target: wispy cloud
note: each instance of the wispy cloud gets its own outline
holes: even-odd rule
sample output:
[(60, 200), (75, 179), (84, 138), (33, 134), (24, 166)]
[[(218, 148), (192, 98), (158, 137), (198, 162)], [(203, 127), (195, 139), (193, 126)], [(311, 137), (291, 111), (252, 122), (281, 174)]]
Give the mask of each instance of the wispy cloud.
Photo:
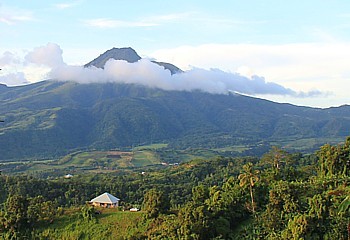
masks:
[(157, 15), (151, 16), (147, 18), (145, 18), (149, 21), (156, 22), (160, 24), (161, 23), (167, 21), (165, 22), (173, 21), (182, 20), (190, 18), (194, 13), (195, 12), (183, 12), (179, 13), (173, 13), (162, 15)]
[(158, 15), (150, 16), (144, 18), (136, 21), (132, 21), (116, 19), (106, 18), (99, 18), (84, 20), (82, 21), (85, 25), (93, 27), (102, 28), (116, 28), (139, 27), (151, 27), (163, 25), (165, 23), (174, 22), (189, 19), (190, 17), (193, 13), (189, 12), (186, 12), (182, 13), (174, 13), (162, 15)]
[(139, 20), (133, 21), (109, 18), (98, 18), (83, 20), (82, 22), (86, 25), (91, 27), (102, 28), (118, 28), (141, 27), (151, 27), (174, 23), (182, 23), (189, 24), (187, 23), (198, 24), (208, 26), (208, 25), (217, 27), (230, 26), (255, 25), (260, 24), (264, 24), (267, 22), (257, 21), (243, 21), (237, 20), (237, 21), (229, 19), (214, 17), (205, 17), (200, 14), (196, 12), (181, 12), (177, 13), (173, 13), (161, 15), (157, 15), (149, 16), (143, 18)]
[(27, 10), (10, 8), (7, 8), (0, 6), (0, 23), (4, 23), (8, 25), (14, 25), (20, 22), (34, 21), (33, 13)]
[(348, 88), (343, 86), (348, 86), (350, 77), (349, 65), (350, 57), (350, 43), (333, 42), (286, 44), (276, 45), (254, 44), (211, 44), (196, 46), (184, 46), (172, 49), (167, 49), (159, 50), (148, 54), (154, 57), (159, 61), (170, 62), (183, 69), (190, 68), (187, 66), (195, 66), (207, 69), (214, 67), (220, 68), (230, 72), (238, 72), (249, 77), (253, 75), (263, 76), (268, 80), (297, 91), (305, 91), (309, 94), (305, 94), (301, 93), (296, 95), (297, 97), (324, 96), (330, 96), (330, 92), (336, 94), (334, 98), (348, 97)]
[(54, 4), (54, 7), (58, 9), (62, 9), (61, 10), (70, 8), (75, 7), (81, 4), (83, 2), (80, 0), (76, 1), (65, 2)]
[(82, 22), (88, 26), (100, 28), (117, 28), (136, 27), (151, 27), (156, 26), (159, 24), (158, 23), (142, 21), (125, 21), (113, 19), (103, 18), (99, 18), (95, 19), (85, 20)]

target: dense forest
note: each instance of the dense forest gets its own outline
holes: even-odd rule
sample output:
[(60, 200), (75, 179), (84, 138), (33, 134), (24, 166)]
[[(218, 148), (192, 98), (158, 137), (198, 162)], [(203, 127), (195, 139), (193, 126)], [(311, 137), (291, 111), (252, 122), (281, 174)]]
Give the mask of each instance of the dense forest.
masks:
[[(113, 239), (112, 234), (118, 223), (109, 224), (107, 231), (94, 231), (94, 235), (82, 234), (72, 237), (68, 231), (62, 232), (54, 229), (52, 225), (59, 224), (62, 218), (70, 216), (70, 221), (78, 221), (80, 225), (86, 224), (85, 231), (92, 229), (103, 220), (101, 216), (95, 214), (95, 209), (87, 205), (87, 201), (104, 192), (109, 192), (123, 200), (119, 210), (139, 207), (142, 211), (137, 215), (133, 215), (130, 221), (139, 222), (133, 227), (139, 230), (128, 229), (128, 235), (119, 235), (120, 239), (338, 239), (350, 239), (350, 225), (350, 136), (343, 144), (335, 145), (326, 144), (313, 154), (305, 156), (299, 153), (290, 153), (278, 147), (272, 147), (270, 151), (261, 157), (242, 157), (238, 158), (218, 157), (211, 159), (198, 159), (165, 168), (151, 168), (146, 172), (133, 171), (106, 174), (81, 174), (69, 179), (60, 178), (50, 179), (39, 178), (28, 175), (7, 175), (3, 173), (0, 177), (0, 237), (4, 239), (68, 239), (72, 238), (79, 239)], [(77, 220), (73, 216), (74, 210), (81, 217)]]
[(291, 150), (297, 149), (303, 152), (313, 152), (325, 143), (339, 143), (348, 135), (350, 112), (350, 106), (344, 106), (322, 109), (283, 104), (233, 93), (225, 94), (212, 94), (199, 91), (169, 91), (132, 84), (106, 83), (81, 84), (73, 82), (60, 82), (49, 80), (27, 85), (14, 87), (0, 86), (0, 114), (2, 121), (0, 131), (0, 161), (6, 162), (45, 159), (56, 159), (73, 152), (78, 151), (121, 149), (130, 149), (134, 146), (141, 146), (156, 143), (167, 143), (171, 149), (180, 150), (191, 148), (201, 148), (212, 149), (236, 146), (243, 146), (255, 153), (261, 152), (261, 146), (277, 145), (287, 147)]

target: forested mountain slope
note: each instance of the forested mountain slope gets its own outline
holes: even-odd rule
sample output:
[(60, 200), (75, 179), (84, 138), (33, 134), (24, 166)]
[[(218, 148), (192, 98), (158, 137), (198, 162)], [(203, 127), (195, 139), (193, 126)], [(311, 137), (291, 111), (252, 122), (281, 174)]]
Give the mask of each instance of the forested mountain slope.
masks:
[(5, 122), (0, 124), (0, 156), (1, 160), (29, 157), (47, 157), (61, 155), (73, 149), (85, 149), (89, 148), (104, 149), (123, 147), (154, 142), (166, 142), (175, 147), (220, 147), (236, 144), (257, 143), (261, 141), (272, 141), (278, 139), (290, 139), (343, 137), (349, 135), (350, 123), (350, 106), (344, 106), (336, 108), (321, 109), (282, 104), (236, 94), (211, 94), (198, 91), (168, 91), (131, 84), (103, 83), (80, 84), (72, 82), (43, 81), (38, 83), (23, 86), (13, 87), (0, 86), (0, 116)]

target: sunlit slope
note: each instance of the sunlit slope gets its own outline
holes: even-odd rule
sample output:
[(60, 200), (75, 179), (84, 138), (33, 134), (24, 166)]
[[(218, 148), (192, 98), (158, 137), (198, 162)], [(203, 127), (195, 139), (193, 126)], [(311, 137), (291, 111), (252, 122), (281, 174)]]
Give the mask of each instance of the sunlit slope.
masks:
[(17, 87), (0, 86), (0, 117), (6, 121), (0, 125), (0, 160), (23, 158), (60, 156), (74, 149), (97, 149), (106, 150), (162, 142), (169, 143), (169, 147), (185, 148), (194, 147), (215, 148), (243, 144), (252, 144), (264, 141), (279, 141), (310, 138), (343, 138), (349, 134), (350, 124), (350, 106), (343, 106), (338, 108), (320, 109), (282, 104), (235, 94), (211, 94), (198, 91), (191, 92), (181, 91), (169, 91), (128, 84), (107, 83), (81, 84), (70, 82), (44, 81), (39, 83)]

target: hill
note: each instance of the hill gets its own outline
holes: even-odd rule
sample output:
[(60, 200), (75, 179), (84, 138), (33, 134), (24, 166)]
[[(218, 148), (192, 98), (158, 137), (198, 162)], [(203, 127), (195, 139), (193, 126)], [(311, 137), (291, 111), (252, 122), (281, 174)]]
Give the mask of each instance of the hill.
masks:
[[(335, 146), (325, 145), (320, 148), (317, 153), (307, 156), (298, 153), (290, 154), (282, 149), (274, 148), (261, 158), (252, 157), (197, 159), (171, 167), (142, 169), (105, 173), (76, 173), (68, 178), (62, 175), (37, 178), (32, 175), (21, 174), (12, 176), (6, 174), (0, 175), (0, 203), (2, 207), (0, 214), (0, 238), (7, 239), (277, 239), (348, 239), (349, 234), (348, 230), (350, 215), (349, 200), (350, 188), (348, 184), (350, 171), (349, 165), (350, 137), (343, 144)], [(88, 206), (86, 202), (107, 191), (121, 199), (119, 207), (109, 209)], [(127, 210), (133, 207), (139, 208), (141, 212), (131, 212)]]
[[(275, 103), (270, 101), (236, 94), (214, 94), (198, 91), (168, 91), (134, 84), (116, 83), (100, 83), (80, 84), (75, 82), (48, 80), (28, 85), (14, 87), (0, 86), (0, 117), (6, 122), (0, 122), (0, 161), (7, 161), (39, 158), (43, 159), (59, 157), (76, 150), (93, 150), (130, 149), (135, 146), (157, 143), (166, 143), (169, 149), (207, 148), (234, 152), (235, 146), (245, 149), (243, 154), (260, 154), (267, 150), (271, 144), (279, 145), (304, 151), (310, 151), (327, 142), (333, 143), (341, 140), (350, 133), (350, 106), (322, 109)], [(112, 48), (84, 66), (102, 68), (109, 59), (123, 60), (132, 63), (142, 58), (131, 48)], [(182, 70), (169, 63), (155, 62), (175, 75)]]
[(154, 142), (164, 142), (169, 143), (169, 147), (184, 148), (191, 147), (201, 147), (205, 148), (222, 147), (243, 144), (258, 144), (262, 142), (275, 142), (319, 138), (329, 142), (332, 138), (343, 138), (349, 134), (350, 124), (350, 106), (324, 109), (294, 106), (289, 104), (282, 104), (235, 94), (223, 95), (200, 92), (170, 91), (149, 88), (137, 85), (110, 83), (104, 83), (80, 84), (72, 82), (45, 81), (24, 86), (0, 88), (0, 115), (5, 122), (1, 123), (0, 134), (0, 160), (37, 157), (43, 158), (48, 157), (60, 156), (74, 149), (100, 149), (105, 150), (146, 144)]

